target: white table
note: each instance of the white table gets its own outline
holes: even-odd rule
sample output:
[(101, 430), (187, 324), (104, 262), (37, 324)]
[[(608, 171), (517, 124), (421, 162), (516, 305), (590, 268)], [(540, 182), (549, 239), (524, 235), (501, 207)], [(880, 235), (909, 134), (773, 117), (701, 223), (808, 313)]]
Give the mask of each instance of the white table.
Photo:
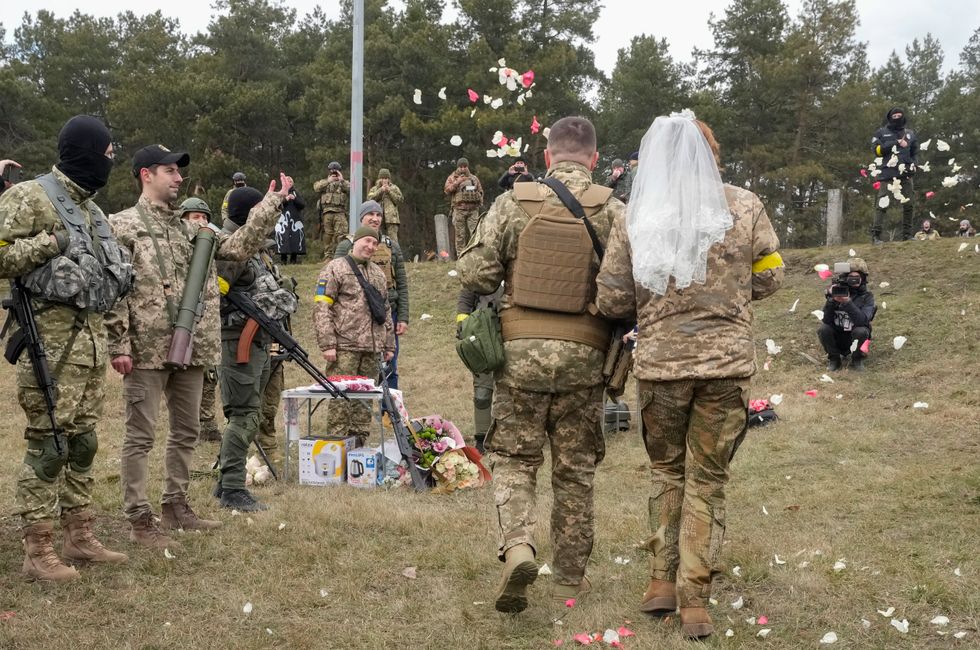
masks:
[[(285, 434), (284, 441), (283, 481), (287, 481), (289, 476), (290, 456), (290, 442), (299, 440), (301, 436), (300, 413), (303, 401), (307, 409), (306, 420), (306, 431), (308, 436), (312, 434), (312, 415), (324, 400), (343, 400), (334, 396), (321, 387), (317, 386), (307, 386), (284, 390), (281, 394), (283, 405)], [(384, 443), (384, 431), (380, 416), (383, 393), (378, 389), (373, 391), (352, 391), (343, 393), (351, 400), (368, 401), (378, 402), (378, 422), (381, 435), (382, 455)]]

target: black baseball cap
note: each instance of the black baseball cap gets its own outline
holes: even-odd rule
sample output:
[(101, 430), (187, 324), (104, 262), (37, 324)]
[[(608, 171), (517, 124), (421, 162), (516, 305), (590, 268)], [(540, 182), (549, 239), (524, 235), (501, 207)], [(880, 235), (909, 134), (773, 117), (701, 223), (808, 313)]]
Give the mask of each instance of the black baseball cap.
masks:
[(138, 178), (141, 169), (161, 164), (177, 164), (179, 168), (189, 166), (190, 158), (186, 152), (173, 152), (162, 145), (154, 144), (142, 148), (136, 151), (133, 157), (133, 175)]

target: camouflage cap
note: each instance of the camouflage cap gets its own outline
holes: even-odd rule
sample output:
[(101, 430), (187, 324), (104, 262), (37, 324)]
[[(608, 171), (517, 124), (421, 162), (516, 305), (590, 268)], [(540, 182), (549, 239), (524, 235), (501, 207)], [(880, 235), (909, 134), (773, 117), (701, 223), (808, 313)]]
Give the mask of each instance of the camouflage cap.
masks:
[(335, 171), (339, 171), (342, 169), (340, 163), (335, 161), (333, 161), (328, 164), (328, 170)]
[(469, 166), (469, 162), (467, 158), (463, 157), (460, 157), (457, 161), (457, 163), (456, 163), (458, 167), (463, 166)]
[(861, 258), (857, 257), (853, 257), (848, 259), (848, 264), (850, 265), (851, 271), (856, 271), (865, 275), (869, 275), (869, 269), (867, 263)]
[(381, 178), (390, 178), (391, 175), (389, 170), (386, 168), (381, 168), (378, 173), (378, 177)]
[(180, 206), (180, 216), (182, 217), (188, 213), (193, 212), (198, 212), (203, 213), (211, 217), (212, 215), (211, 211), (207, 203), (201, 199), (194, 196), (183, 201)]
[(376, 240), (380, 240), (380, 236), (377, 230), (374, 229), (367, 226), (360, 226), (355, 232), (353, 236), (353, 241), (355, 242), (365, 237), (372, 237), (376, 239)]

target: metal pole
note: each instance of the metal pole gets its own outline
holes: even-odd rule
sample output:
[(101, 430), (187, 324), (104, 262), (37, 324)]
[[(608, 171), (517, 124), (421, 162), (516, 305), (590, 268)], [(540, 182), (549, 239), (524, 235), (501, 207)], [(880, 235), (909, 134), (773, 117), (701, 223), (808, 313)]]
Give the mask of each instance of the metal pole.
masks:
[(351, 111), (350, 194), (350, 209), (349, 216), (350, 232), (354, 232), (359, 224), (357, 217), (358, 210), (362, 201), (363, 155), (363, 84), (364, 76), (363, 53), (364, 29), (364, 0), (353, 0), (352, 96)]
[(842, 211), (843, 207), (842, 194), (842, 190), (838, 189), (831, 189), (826, 193), (828, 194), (827, 207), (827, 221), (826, 246), (840, 245), (842, 242), (842, 230), (843, 226)]

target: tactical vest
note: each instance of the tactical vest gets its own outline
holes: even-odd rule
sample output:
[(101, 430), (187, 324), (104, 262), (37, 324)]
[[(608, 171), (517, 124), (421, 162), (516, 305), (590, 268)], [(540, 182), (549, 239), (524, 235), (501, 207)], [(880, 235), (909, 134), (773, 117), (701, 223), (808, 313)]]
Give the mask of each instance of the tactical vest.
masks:
[[(269, 318), (279, 321), (294, 313), (297, 309), (298, 299), (293, 290), (296, 286), (290, 279), (278, 277), (274, 270), (275, 266), (267, 255), (249, 257), (245, 269), (230, 289), (248, 294)], [(222, 328), (241, 328), (247, 320), (244, 314), (238, 310), (222, 295), (220, 310)], [(219, 277), (219, 283), (224, 287), (223, 279)]]
[[(332, 208), (339, 207), (343, 208), (346, 204), (347, 199), (347, 195), (343, 190), (343, 181), (331, 181), (327, 186), (321, 197), (321, 208), (325, 210), (329, 207)], [(332, 209), (328, 211), (337, 211)]]
[[(599, 316), (594, 304), (598, 261), (586, 225), (561, 205), (553, 205), (546, 201), (551, 192), (539, 183), (519, 183), (514, 186), (514, 195), (521, 208), (531, 219), (519, 235), (516, 259), (509, 269), (505, 284), (511, 306), (500, 313), (504, 340), (539, 338), (567, 340), (585, 344), (600, 350), (607, 349), (610, 338), (609, 322)], [(593, 184), (578, 198), (588, 218), (602, 209), (612, 193), (612, 189)]]
[(89, 210), (91, 226), (86, 221), (83, 209), (72, 200), (65, 186), (50, 172), (36, 179), (49, 197), (66, 229), (69, 240), (66, 250), (24, 276), (22, 281), (34, 297), (93, 312), (106, 313), (131, 289), (134, 277), (129, 251), (119, 246), (106, 218), (93, 202)]
[(479, 204), (483, 202), (478, 189), (477, 180), (475, 176), (469, 175), (459, 186), (453, 198), (453, 205), (465, 203)]

